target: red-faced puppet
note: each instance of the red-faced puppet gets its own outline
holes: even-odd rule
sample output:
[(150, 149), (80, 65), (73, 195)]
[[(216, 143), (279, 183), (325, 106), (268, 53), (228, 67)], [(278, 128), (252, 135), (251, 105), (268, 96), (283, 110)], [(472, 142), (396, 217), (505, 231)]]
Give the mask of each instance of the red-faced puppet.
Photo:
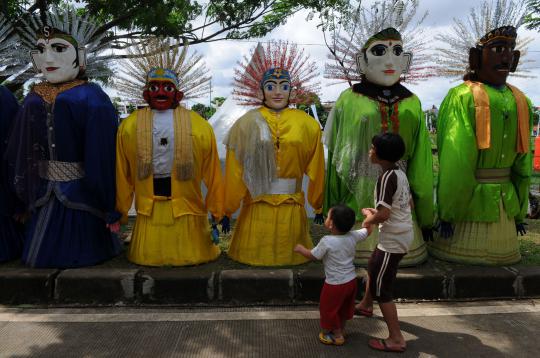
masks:
[(168, 69), (160, 68), (152, 68), (147, 75), (147, 83), (143, 92), (143, 97), (152, 109), (159, 110), (164, 110), (173, 109), (177, 107), (184, 94), (178, 89), (179, 85), (177, 76), (174, 72)]

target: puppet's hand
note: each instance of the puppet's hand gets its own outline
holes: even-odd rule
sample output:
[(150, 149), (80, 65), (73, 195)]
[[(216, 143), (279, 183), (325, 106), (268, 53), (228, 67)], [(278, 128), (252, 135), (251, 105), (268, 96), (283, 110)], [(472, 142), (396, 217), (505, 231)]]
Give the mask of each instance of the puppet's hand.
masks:
[(529, 224), (522, 222), (521, 223), (517, 223), (515, 224), (516, 228), (516, 231), (518, 235), (524, 236), (526, 233), (526, 228), (525, 226)]
[(221, 225), (221, 229), (222, 233), (226, 234), (230, 232), (230, 220), (228, 216), (224, 216), (220, 222)]
[(440, 237), (447, 239), (453, 236), (454, 232), (454, 229), (451, 223), (449, 222), (444, 221), (440, 221), (439, 227), (440, 233)]
[(324, 224), (324, 217), (322, 213), (320, 214), (316, 214), (314, 219), (314, 223), (320, 225)]

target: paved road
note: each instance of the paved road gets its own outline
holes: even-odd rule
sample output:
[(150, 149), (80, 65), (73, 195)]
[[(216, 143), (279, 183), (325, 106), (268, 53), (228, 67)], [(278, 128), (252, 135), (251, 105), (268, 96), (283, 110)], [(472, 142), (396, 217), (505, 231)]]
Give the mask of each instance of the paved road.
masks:
[(292, 307), (208, 308), (57, 308), (49, 309), (0, 307), (0, 357), (261, 357), (393, 357), (520, 357), (540, 357), (540, 300), (500, 301), (465, 303), (410, 303), (397, 305), (409, 350), (403, 354), (375, 352), (366, 346), (369, 336), (384, 337), (387, 331), (378, 311), (374, 318), (356, 317), (348, 326), (346, 345), (341, 347), (324, 346), (318, 342), (318, 312), (314, 306)]

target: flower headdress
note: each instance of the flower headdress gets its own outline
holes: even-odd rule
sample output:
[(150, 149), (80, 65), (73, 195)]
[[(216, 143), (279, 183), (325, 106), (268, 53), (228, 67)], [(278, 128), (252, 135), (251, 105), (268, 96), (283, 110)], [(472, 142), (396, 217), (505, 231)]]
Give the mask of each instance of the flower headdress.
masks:
[(298, 103), (305, 99), (309, 93), (317, 93), (319, 89), (319, 83), (308, 83), (318, 75), (315, 62), (308, 62), (310, 57), (304, 54), (303, 49), (299, 51), (296, 44), (291, 44), (287, 42), (277, 41), (279, 42), (271, 41), (267, 43), (266, 50), (260, 43), (252, 52), (252, 57), (250, 62), (246, 56), (243, 63), (238, 62), (238, 66), (234, 71), (233, 96), (243, 105), (261, 105), (262, 101), (260, 97), (261, 86), (265, 73), (269, 70), (275, 68), (286, 70), (290, 76), (291, 86), (296, 92), (296, 96), (289, 101), (292, 103)]
[(406, 77), (402, 78), (402, 82), (413, 83), (434, 76), (431, 66), (426, 65), (431, 61), (431, 57), (426, 53), (429, 46), (429, 42), (420, 26), (427, 16), (427, 11), (422, 15), (414, 25), (412, 23), (419, 5), (419, 0), (407, 0), (403, 1), (386, 0), (375, 2), (371, 8), (362, 7), (355, 13), (351, 15), (349, 21), (344, 28), (345, 35), (333, 36), (333, 53), (327, 57), (332, 61), (325, 66), (325, 78), (337, 80), (339, 84), (345, 81), (351, 83), (360, 81), (362, 76), (356, 62), (356, 56), (374, 35), (388, 28), (394, 28), (401, 34), (404, 49), (413, 54), (412, 62)]
[[(123, 67), (114, 86), (125, 96), (138, 102), (143, 102), (142, 92), (147, 83), (148, 76), (168, 76), (178, 89), (184, 93), (184, 98), (197, 98), (207, 93), (210, 85), (210, 76), (201, 55), (195, 52), (187, 56), (188, 46), (187, 41), (174, 40), (167, 38), (150, 37), (143, 43), (135, 44), (128, 48), (128, 57), (123, 63)], [(171, 78), (176, 76), (175, 81)]]
[[(111, 48), (112, 40), (107, 40), (106, 32), (95, 35), (100, 25), (88, 15), (83, 16), (79, 16), (76, 9), (69, 7), (64, 11), (55, 8), (51, 11), (47, 12), (44, 19), (36, 15), (32, 16), (27, 20), (23, 20), (25, 26), (20, 29), (20, 35), (22, 43), (27, 49), (34, 49), (38, 39), (51, 36), (61, 36), (70, 42), (76, 47), (79, 56), (79, 60), (85, 68), (85, 75), (91, 78), (111, 76), (112, 72), (109, 67), (109, 63), (114, 57), (111, 51), (107, 56), (103, 53)], [(61, 33), (55, 34), (57, 29)]]
[[(444, 48), (438, 48), (437, 67), (437, 73), (442, 76), (449, 77), (463, 77), (469, 70), (469, 49), (483, 44), (493, 36), (498, 36), (502, 35), (515, 37), (515, 31), (523, 22), (526, 11), (526, 2), (516, 2), (512, 0), (498, 0), (494, 3), (485, 1), (477, 8), (471, 8), (466, 21), (455, 19), (451, 33), (438, 35), (437, 39), (449, 46)], [(516, 39), (516, 50), (520, 50), (520, 64), (533, 62), (524, 59), (527, 53), (527, 45), (533, 40), (529, 38)], [(518, 71), (509, 74), (518, 77), (528, 77), (526, 68), (518, 66)]]

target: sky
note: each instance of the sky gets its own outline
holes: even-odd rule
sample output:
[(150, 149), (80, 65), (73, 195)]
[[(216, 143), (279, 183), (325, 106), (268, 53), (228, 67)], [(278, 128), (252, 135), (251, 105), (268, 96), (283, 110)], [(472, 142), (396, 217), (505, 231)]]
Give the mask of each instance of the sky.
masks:
[[(230, 96), (233, 73), (238, 61), (242, 61), (243, 56), (249, 56), (250, 50), (256, 46), (257, 41), (284, 40), (297, 43), (319, 67), (321, 88), (320, 97), (323, 102), (333, 102), (347, 86), (346, 84), (336, 85), (329, 85), (334, 81), (323, 78), (324, 64), (328, 61), (327, 57), (328, 51), (324, 43), (321, 31), (316, 28), (317, 20), (306, 21), (308, 11), (302, 11), (289, 19), (286, 24), (275, 29), (262, 39), (253, 39), (249, 41), (241, 41), (229, 40), (192, 46), (191, 49), (203, 54), (206, 64), (212, 76), (212, 98), (217, 96), (226, 97)], [(426, 34), (444, 33), (448, 31), (453, 22), (453, 18), (464, 19), (469, 13), (469, 8), (480, 6), (482, 0), (420, 0), (420, 6), (417, 12), (417, 16), (428, 10), (429, 14), (423, 24)], [(534, 67), (531, 72), (536, 78), (523, 79), (510, 77), (508, 82), (520, 88), (532, 101), (535, 105), (540, 106), (540, 87), (538, 83), (540, 79), (540, 33), (536, 31), (529, 31), (521, 27), (518, 32), (518, 37), (525, 36), (534, 39), (529, 45), (528, 59), (535, 60)], [(432, 78), (415, 84), (405, 85), (421, 99), (423, 109), (431, 108), (433, 104), (438, 107), (449, 89), (459, 84), (459, 81), (445, 78)], [(198, 98), (185, 104), (190, 106), (197, 102), (209, 105), (210, 95), (206, 98)], [(364, 1), (367, 5), (373, 1)]]

